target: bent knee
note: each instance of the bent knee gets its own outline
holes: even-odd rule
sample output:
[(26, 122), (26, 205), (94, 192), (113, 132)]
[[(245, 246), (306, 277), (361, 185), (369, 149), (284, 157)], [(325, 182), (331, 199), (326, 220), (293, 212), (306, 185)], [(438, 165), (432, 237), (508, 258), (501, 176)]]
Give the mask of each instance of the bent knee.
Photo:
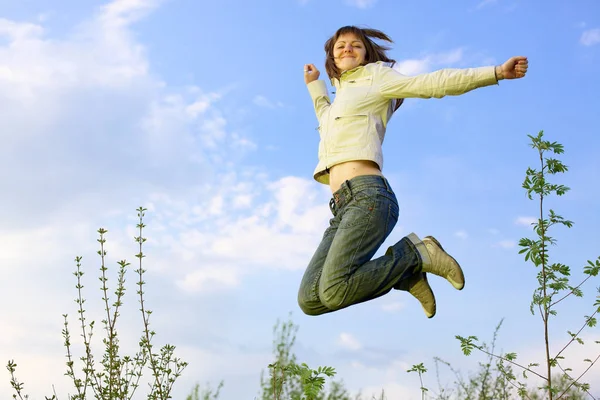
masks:
[(298, 304), (303, 313), (310, 316), (319, 315), (323, 313), (319, 311), (317, 306), (322, 306), (319, 301), (317, 305), (316, 302), (311, 300), (300, 292), (298, 296)]
[(345, 288), (339, 287), (319, 291), (319, 296), (322, 304), (331, 311), (335, 311), (346, 307), (345, 303)]

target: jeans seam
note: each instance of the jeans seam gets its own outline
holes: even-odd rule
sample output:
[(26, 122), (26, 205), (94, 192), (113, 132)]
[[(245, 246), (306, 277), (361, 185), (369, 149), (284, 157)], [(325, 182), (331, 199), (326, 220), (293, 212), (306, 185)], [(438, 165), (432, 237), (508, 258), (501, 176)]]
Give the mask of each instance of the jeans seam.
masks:
[(390, 204), (388, 204), (388, 211), (386, 219), (386, 223), (385, 230), (387, 232), (389, 232), (390, 227), (390, 220), (392, 213), (392, 205)]

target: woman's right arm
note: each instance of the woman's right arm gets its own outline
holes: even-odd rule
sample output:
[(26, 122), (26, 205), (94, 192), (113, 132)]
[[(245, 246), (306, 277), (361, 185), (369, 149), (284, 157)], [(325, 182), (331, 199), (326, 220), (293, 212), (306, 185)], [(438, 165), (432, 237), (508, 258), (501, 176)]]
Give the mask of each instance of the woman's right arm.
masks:
[(325, 82), (321, 80), (318, 80), (320, 73), (316, 67), (312, 64), (306, 64), (304, 67), (304, 79), (312, 99), (316, 115), (319, 121), (320, 121), (323, 114), (330, 105), (330, 100)]

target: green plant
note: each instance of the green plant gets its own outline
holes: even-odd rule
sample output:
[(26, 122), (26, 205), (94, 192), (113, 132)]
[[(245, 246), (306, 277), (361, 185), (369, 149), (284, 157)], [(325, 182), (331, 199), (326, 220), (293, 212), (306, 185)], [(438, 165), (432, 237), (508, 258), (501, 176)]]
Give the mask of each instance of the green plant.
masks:
[[(285, 400), (281, 396), (281, 392), (285, 386), (286, 381), (285, 377), (295, 377), (299, 382), (302, 389), (302, 393), (304, 397), (299, 397), (308, 400), (317, 400), (322, 393), (325, 384), (325, 380), (324, 376), (331, 377), (335, 376), (335, 370), (331, 367), (319, 367), (315, 370), (311, 369), (305, 362), (301, 365), (296, 364), (280, 365), (277, 361), (268, 366), (272, 372), (273, 386), (274, 389), (273, 394), (275, 400)], [(292, 394), (292, 398), (298, 398), (297, 394)], [(278, 378), (278, 372), (282, 374)]]
[[(600, 272), (600, 257), (594, 262), (588, 260), (583, 272), (587, 277), (575, 287), (569, 283), (570, 268), (562, 263), (550, 263), (549, 246), (556, 245), (556, 240), (549, 235), (549, 229), (558, 226), (571, 227), (573, 222), (565, 219), (551, 209), (545, 210), (545, 200), (551, 195), (562, 196), (570, 190), (564, 185), (548, 182), (550, 177), (568, 171), (568, 167), (556, 158), (548, 157), (547, 153), (558, 155), (565, 151), (560, 143), (543, 140), (543, 130), (537, 136), (527, 135), (531, 140), (531, 145), (538, 153), (540, 165), (539, 169), (527, 168), (526, 175), (523, 185), (529, 199), (533, 201), (534, 195), (539, 202), (539, 217), (533, 228), (536, 235), (536, 239), (524, 238), (519, 241), (520, 253), (525, 255), (525, 261), (531, 262), (538, 270), (537, 278), (539, 286), (534, 292), (530, 308), (533, 315), (537, 309), (543, 323), (545, 358), (544, 366), (545, 372), (537, 372), (538, 363), (520, 364), (516, 362), (517, 356), (514, 352), (499, 356), (479, 345), (477, 337), (473, 336), (464, 337), (456, 336), (465, 355), (469, 355), (474, 348), (501, 361), (522, 369), (524, 378), (528, 377), (528, 373), (537, 376), (545, 383), (540, 388), (550, 400), (565, 398), (573, 398), (573, 391), (586, 392), (591, 398), (590, 385), (580, 381), (586, 372), (600, 359), (600, 354), (593, 359), (587, 358), (582, 361), (589, 366), (580, 376), (574, 377), (569, 374), (572, 370), (564, 365), (564, 351), (573, 343), (583, 344), (580, 333), (587, 327), (594, 327), (596, 323), (596, 315), (600, 310), (600, 295), (596, 296), (591, 315), (585, 316), (582, 326), (575, 332), (568, 331), (571, 338), (559, 351), (552, 353), (550, 346), (550, 319), (558, 314), (556, 306), (570, 296), (583, 297), (582, 285)], [(512, 371), (499, 369), (504, 372), (508, 382), (515, 387), (522, 398), (532, 398), (525, 383), (518, 380)], [(560, 369), (560, 386), (553, 382), (554, 368)]]
[(408, 370), (407, 371), (408, 373), (413, 372), (417, 372), (419, 376), (420, 382), (421, 384), (420, 389), (422, 393), (422, 399), (424, 400), (426, 394), (428, 390), (423, 384), (423, 381), (422, 376), (427, 370), (423, 363), (419, 363), (421, 364), (414, 365)]
[(209, 386), (200, 392), (200, 385), (196, 384), (192, 390), (192, 391), (186, 398), (186, 400), (216, 400), (219, 398), (220, 392), (224, 384), (223, 381), (221, 381), (214, 392)]
[[(406, 372), (418, 372), (421, 386), (422, 399), (451, 400), (451, 399), (470, 400), (508, 400), (512, 398), (512, 388), (507, 385), (506, 375), (512, 372), (509, 366), (505, 366), (502, 359), (497, 359), (494, 365), (493, 358), (489, 357), (485, 363), (479, 363), (479, 368), (476, 372), (469, 374), (468, 378), (464, 378), (461, 372), (452, 367), (452, 365), (438, 357), (434, 357), (436, 375), (439, 389), (437, 393), (433, 390), (426, 387), (423, 382), (423, 375), (428, 371), (423, 363), (414, 365)], [(447, 367), (455, 376), (454, 387), (450, 388), (443, 387), (440, 381), (440, 365)], [(502, 324), (502, 320), (497, 326), (494, 332), (491, 345), (482, 342), (481, 347), (493, 353), (495, 349), (498, 333)]]
[[(77, 373), (73, 354), (67, 314), (63, 314), (64, 326), (62, 333), (67, 358), (65, 375), (73, 381), (76, 393), (68, 398), (75, 400), (84, 400), (91, 396), (98, 400), (131, 400), (136, 392), (145, 368), (149, 369), (152, 377), (149, 383), (148, 400), (166, 400), (170, 398), (173, 385), (187, 364), (174, 356), (175, 346), (166, 344), (157, 353), (154, 349), (153, 340), (155, 332), (150, 329), (150, 316), (153, 312), (145, 307), (144, 290), (144, 272), (142, 261), (145, 256), (143, 252), (143, 243), (147, 240), (143, 236), (143, 230), (146, 226), (143, 222), (145, 208), (137, 208), (139, 221), (137, 226), (140, 235), (134, 238), (139, 247), (139, 251), (135, 256), (138, 260), (138, 267), (135, 271), (138, 278), (137, 282), (140, 310), (142, 316), (143, 330), (136, 353), (132, 356), (122, 354), (117, 326), (125, 292), (125, 277), (129, 263), (124, 260), (118, 262), (119, 268), (114, 301), (111, 305), (105, 259), (107, 253), (105, 247), (107, 230), (102, 228), (98, 229), (100, 248), (98, 252), (101, 262), (99, 279), (101, 283), (102, 300), (106, 317), (102, 321), (105, 336), (102, 340), (104, 347), (102, 359), (97, 367), (92, 348), (95, 320), (88, 323), (84, 306), (85, 300), (82, 293), (84, 273), (82, 269), (82, 256), (75, 257), (76, 267), (75, 271), (77, 295), (75, 299), (85, 353), (80, 359), (82, 364), (81, 371)], [(7, 365), (11, 378), (11, 385), (16, 393), (12, 398), (28, 399), (23, 393), (24, 384), (15, 378), (16, 365), (12, 359)], [(57, 400), (55, 393), (52, 398), (45, 399)]]
[(298, 326), (293, 323), (291, 319), (287, 322), (277, 321), (274, 327), (273, 353), (275, 361), (269, 365), (269, 377), (265, 377), (263, 371), (260, 382), (261, 387), (260, 394), (260, 400), (361, 400), (360, 394), (352, 398), (341, 381), (331, 381), (327, 391), (326, 386), (326, 377), (332, 378), (335, 374), (335, 370), (330, 367), (320, 367), (312, 370), (306, 363), (299, 364), (293, 351), (293, 347), (295, 343)]
[(487, 352), (488, 356), (485, 362), (479, 362), (479, 368), (475, 373), (469, 374), (468, 378), (464, 378), (461, 372), (454, 369), (451, 364), (439, 358), (435, 358), (437, 371), (438, 363), (442, 364), (449, 368), (455, 377), (455, 388), (447, 393), (440, 387), (440, 391), (439, 400), (447, 400), (451, 398), (450, 394), (455, 392), (455, 398), (469, 400), (509, 400), (514, 398), (514, 388), (508, 382), (508, 377), (513, 375), (513, 371), (511, 365), (506, 365), (502, 355), (496, 359), (492, 356), (495, 352), (498, 334), (503, 322), (502, 319), (494, 330), (491, 344), (483, 343), (480, 346), (483, 351)]
[[(516, 379), (511, 364), (504, 361), (503, 356), (494, 356), (498, 335), (503, 321), (500, 321), (495, 330), (490, 345), (483, 343), (479, 346), (490, 354), (484, 362), (480, 362), (477, 370), (471, 373), (465, 378), (461, 372), (453, 368), (451, 364), (438, 357), (434, 357), (436, 373), (439, 389), (437, 393), (433, 390), (425, 387), (422, 377), (429, 370), (421, 363), (413, 366), (407, 372), (418, 372), (421, 383), (422, 399), (441, 400), (509, 400), (517, 398), (528, 398), (534, 400), (540, 400), (544, 398), (546, 392), (525, 387), (520, 395), (508, 381)], [(570, 386), (570, 381), (562, 376), (558, 375), (553, 378), (553, 384), (560, 393), (565, 392), (565, 398), (571, 400), (584, 400), (586, 395), (577, 389)], [(440, 365), (451, 370), (455, 379), (452, 387), (443, 387), (440, 381), (439, 373)]]

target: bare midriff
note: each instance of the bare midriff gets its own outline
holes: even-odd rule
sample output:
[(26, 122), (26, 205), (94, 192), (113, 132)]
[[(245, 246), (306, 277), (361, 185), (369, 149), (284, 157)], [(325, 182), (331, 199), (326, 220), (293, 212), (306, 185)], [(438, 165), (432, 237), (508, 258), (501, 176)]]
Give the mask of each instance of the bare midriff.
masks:
[(330, 178), (330, 188), (333, 193), (338, 190), (343, 182), (358, 176), (367, 175), (375, 175), (384, 176), (375, 162), (366, 160), (357, 160), (355, 161), (350, 161), (338, 164), (329, 168)]

